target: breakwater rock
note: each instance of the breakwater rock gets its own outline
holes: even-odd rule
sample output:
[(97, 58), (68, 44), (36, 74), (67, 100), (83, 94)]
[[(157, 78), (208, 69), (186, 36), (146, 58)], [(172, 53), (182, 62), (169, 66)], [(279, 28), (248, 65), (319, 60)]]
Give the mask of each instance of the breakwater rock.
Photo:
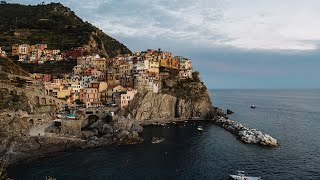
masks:
[(278, 141), (269, 135), (255, 129), (250, 129), (252, 128), (245, 127), (241, 124), (226, 118), (222, 117), (215, 119), (215, 124), (216, 124), (227, 130), (236, 136), (243, 142), (253, 144), (258, 144), (266, 146), (276, 147), (279, 145)]

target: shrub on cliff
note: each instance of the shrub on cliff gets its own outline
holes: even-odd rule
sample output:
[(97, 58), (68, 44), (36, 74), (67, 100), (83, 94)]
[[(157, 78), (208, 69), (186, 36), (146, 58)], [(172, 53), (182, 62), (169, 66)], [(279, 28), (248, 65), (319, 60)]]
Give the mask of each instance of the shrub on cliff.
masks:
[(28, 107), (27, 103), (28, 99), (25, 94), (24, 94), (19, 95), (12, 91), (9, 93), (5, 91), (0, 91), (0, 100), (1, 98), (0, 105), (0, 110), (8, 109), (19, 110), (27, 110), (28, 108)]
[(197, 71), (193, 72), (192, 75), (193, 81), (197, 82), (201, 82), (200, 77), (199, 78), (200, 73)]

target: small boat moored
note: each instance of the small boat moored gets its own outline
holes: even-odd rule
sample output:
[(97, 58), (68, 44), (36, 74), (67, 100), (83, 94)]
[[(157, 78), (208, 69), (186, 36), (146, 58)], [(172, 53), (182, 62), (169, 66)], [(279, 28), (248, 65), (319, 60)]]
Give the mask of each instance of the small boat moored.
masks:
[(252, 110), (253, 109), (257, 107), (255, 105), (251, 105)]
[(157, 144), (162, 142), (166, 139), (165, 138), (157, 137), (153, 137), (151, 141), (152, 144)]
[(246, 172), (242, 171), (238, 171), (238, 174), (236, 175), (230, 175), (229, 179), (236, 180), (261, 180), (261, 177), (257, 177), (247, 176), (244, 174)]
[(203, 130), (202, 126), (198, 126), (197, 129), (199, 131), (203, 131)]

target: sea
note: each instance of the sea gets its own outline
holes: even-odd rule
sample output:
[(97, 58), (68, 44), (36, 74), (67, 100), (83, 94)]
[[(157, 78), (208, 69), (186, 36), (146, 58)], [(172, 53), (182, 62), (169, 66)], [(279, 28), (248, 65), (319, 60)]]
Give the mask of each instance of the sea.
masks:
[[(183, 122), (176, 124), (171, 124), (166, 127), (158, 126), (147, 126), (142, 135), (145, 139), (145, 143), (134, 145), (128, 145), (86, 150), (79, 150), (60, 154), (19, 165), (8, 170), (9, 176), (15, 179), (44, 179), (46, 175), (59, 179), (228, 179), (230, 174), (234, 174), (239, 170), (244, 171), (247, 175), (260, 177), (264, 179), (320, 179), (320, 90), (210, 90), (210, 95), (215, 106), (225, 111), (229, 109), (236, 112), (228, 117), (248, 127), (257, 129), (269, 134), (280, 142), (280, 146), (275, 148), (243, 143), (225, 130), (211, 123), (203, 121), (195, 122)], [(150, 140), (153, 136), (166, 138), (164, 142), (157, 144), (152, 144)], [(203, 126), (204, 131), (199, 133), (196, 129), (199, 124)], [(256, 109), (251, 109), (250, 105), (255, 105)]]

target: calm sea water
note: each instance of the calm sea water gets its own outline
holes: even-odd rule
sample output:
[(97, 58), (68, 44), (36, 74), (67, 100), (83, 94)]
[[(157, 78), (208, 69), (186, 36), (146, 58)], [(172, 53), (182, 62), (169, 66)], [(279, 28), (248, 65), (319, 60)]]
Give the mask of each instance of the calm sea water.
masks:
[[(233, 135), (223, 129), (209, 123), (201, 122), (195, 124), (190, 122), (171, 125), (167, 128), (155, 127), (146, 127), (144, 135), (147, 141), (143, 144), (114, 147), (100, 149), (75, 151), (21, 165), (9, 170), (9, 174), (16, 179), (39, 179), (49, 175), (61, 179), (76, 178), (83, 177), (83, 179), (203, 179), (227, 179), (229, 175), (238, 170), (246, 171), (249, 175), (260, 176), (264, 179), (320, 179), (320, 90), (212, 90), (214, 104), (224, 110), (228, 108), (236, 112), (230, 118), (250, 127), (258, 129), (268, 133), (280, 141), (280, 148), (270, 148), (254, 145), (245, 144), (235, 139)], [(153, 136), (161, 136), (167, 138), (162, 144), (151, 144), (149, 139)], [(204, 125), (204, 132), (200, 133), (195, 129), (199, 125)], [(249, 109), (252, 104), (256, 105), (257, 109)]]

